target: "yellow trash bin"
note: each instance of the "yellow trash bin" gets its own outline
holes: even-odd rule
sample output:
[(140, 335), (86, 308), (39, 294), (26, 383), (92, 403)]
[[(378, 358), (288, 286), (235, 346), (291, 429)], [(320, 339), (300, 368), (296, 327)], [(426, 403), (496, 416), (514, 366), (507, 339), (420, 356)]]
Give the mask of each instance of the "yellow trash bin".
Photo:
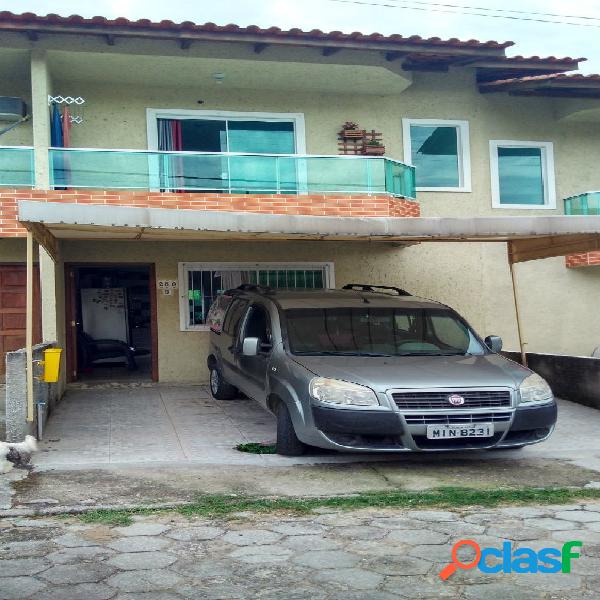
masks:
[(53, 383), (57, 382), (59, 378), (61, 354), (62, 354), (62, 349), (58, 348), (52, 348), (44, 350), (44, 360), (43, 362), (44, 370), (42, 378), (43, 382)]

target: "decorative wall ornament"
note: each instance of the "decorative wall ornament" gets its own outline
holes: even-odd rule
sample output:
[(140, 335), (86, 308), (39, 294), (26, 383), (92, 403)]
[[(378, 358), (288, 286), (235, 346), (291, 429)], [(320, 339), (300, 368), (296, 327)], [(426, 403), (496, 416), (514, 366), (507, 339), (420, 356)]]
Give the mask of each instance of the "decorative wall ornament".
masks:
[(368, 131), (361, 129), (357, 123), (350, 121), (346, 121), (343, 125), (338, 134), (338, 154), (343, 155), (373, 155), (380, 156), (385, 154), (385, 147), (382, 140), (383, 134), (374, 130)]

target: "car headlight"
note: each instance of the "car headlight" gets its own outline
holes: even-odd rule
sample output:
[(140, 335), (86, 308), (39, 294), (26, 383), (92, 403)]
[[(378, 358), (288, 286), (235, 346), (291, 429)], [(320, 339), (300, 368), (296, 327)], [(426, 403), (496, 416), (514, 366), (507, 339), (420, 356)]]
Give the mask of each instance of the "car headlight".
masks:
[(519, 386), (520, 398), (519, 405), (532, 405), (549, 403), (553, 401), (553, 393), (547, 382), (540, 376), (534, 373), (527, 377)]
[(337, 405), (368, 406), (379, 405), (377, 397), (374, 391), (367, 387), (360, 385), (340, 380), (317, 377), (311, 380), (309, 387), (310, 396), (323, 403)]

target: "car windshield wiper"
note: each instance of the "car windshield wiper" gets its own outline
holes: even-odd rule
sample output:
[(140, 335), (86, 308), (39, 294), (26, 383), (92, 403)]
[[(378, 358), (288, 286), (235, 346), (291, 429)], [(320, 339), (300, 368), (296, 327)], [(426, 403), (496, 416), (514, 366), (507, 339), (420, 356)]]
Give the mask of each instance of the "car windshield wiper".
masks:
[(309, 352), (296, 352), (295, 355), (306, 356), (350, 356), (373, 357), (391, 357), (395, 355), (381, 353), (359, 352), (330, 351), (311, 351)]
[(408, 353), (401, 353), (396, 356), (470, 356), (473, 354), (469, 353), (457, 352), (452, 353), (430, 352), (412, 352)]

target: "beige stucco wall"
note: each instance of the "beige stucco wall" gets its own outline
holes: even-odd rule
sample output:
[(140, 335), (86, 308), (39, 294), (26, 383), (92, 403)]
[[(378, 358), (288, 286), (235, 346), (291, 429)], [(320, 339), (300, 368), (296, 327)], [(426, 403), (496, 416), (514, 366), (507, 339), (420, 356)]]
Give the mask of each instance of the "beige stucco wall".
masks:
[[(557, 119), (568, 111), (566, 101), (558, 99), (526, 98), (478, 94), (472, 69), (453, 69), (448, 73), (413, 73), (413, 84), (401, 93), (380, 95), (352, 94), (352, 87), (336, 94), (269, 89), (238, 89), (234, 77), (219, 86), (206, 77), (189, 86), (185, 77), (176, 85), (148, 85), (130, 78), (112, 82), (109, 72), (102, 81), (93, 81), (73, 59), (73, 80), (67, 79), (68, 68), (53, 70), (54, 88), (59, 93), (75, 93), (86, 98), (84, 124), (72, 127), (72, 146), (115, 148), (147, 148), (146, 107), (159, 108), (304, 113), (307, 153), (337, 153), (336, 135), (342, 122), (352, 119), (367, 128), (383, 132), (388, 156), (403, 159), (401, 118), (435, 118), (469, 120), (472, 179), (472, 193), (418, 193), (423, 216), (511, 215), (511, 211), (491, 208), (489, 161), (489, 139), (507, 139), (554, 142), (557, 201), (557, 213), (563, 212), (561, 198), (590, 189), (600, 189), (600, 172), (597, 168), (600, 122)], [(344, 273), (370, 281), (400, 285), (420, 294), (447, 302), (463, 313), (482, 334), (495, 333), (504, 336), (508, 348), (516, 349), (515, 317), (505, 247), (501, 244), (423, 244), (404, 249), (389, 246), (305, 243), (281, 245), (281, 260), (334, 260), (338, 285), (348, 280)], [(600, 268), (566, 270), (562, 257), (516, 266), (528, 350), (588, 355), (600, 342), (600, 313), (595, 306), (600, 293)], [(175, 278), (178, 261), (270, 260), (269, 245), (225, 244), (170, 244), (159, 252), (143, 245), (103, 244), (101, 252), (91, 244), (66, 244), (69, 260), (108, 260), (156, 262), (158, 278)], [(160, 376), (166, 380), (199, 378), (194, 366), (179, 368), (180, 347), (200, 351), (207, 337), (200, 333), (178, 333), (177, 303), (173, 298), (159, 297)], [(512, 212), (519, 215), (548, 215), (555, 211), (529, 210)], [(268, 70), (268, 53), (260, 56), (260, 67)], [(223, 64), (215, 57), (215, 72)], [(302, 65), (292, 67), (302, 76)], [(192, 47), (197, 57), (203, 51)], [(304, 79), (311, 75), (307, 65)], [(95, 72), (90, 58), (89, 71)]]

